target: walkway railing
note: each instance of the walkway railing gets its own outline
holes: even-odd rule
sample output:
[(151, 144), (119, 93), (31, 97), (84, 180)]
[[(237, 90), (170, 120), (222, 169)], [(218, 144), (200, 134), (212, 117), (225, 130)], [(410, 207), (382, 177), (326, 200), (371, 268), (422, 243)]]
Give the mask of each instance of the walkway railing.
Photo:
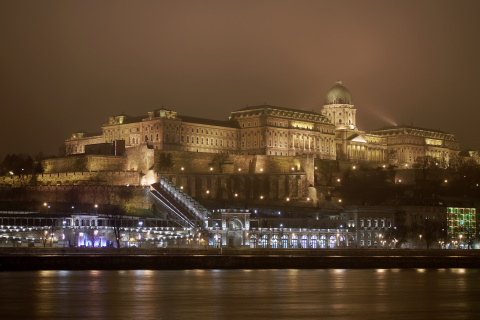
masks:
[(204, 227), (203, 222), (208, 216), (210, 212), (194, 199), (165, 177), (160, 174), (160, 182), (157, 184), (151, 185), (150, 190), (151, 193), (157, 201), (159, 201), (179, 218), (187, 225), (191, 227), (197, 226)]

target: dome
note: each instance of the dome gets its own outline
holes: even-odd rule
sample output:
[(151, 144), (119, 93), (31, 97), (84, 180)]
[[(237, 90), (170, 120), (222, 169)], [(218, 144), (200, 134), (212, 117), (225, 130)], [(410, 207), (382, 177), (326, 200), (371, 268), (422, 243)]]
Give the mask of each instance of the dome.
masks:
[(332, 87), (327, 94), (325, 98), (325, 103), (326, 105), (333, 104), (353, 104), (351, 95), (349, 91), (346, 87), (343, 86), (341, 81), (337, 81), (335, 86)]

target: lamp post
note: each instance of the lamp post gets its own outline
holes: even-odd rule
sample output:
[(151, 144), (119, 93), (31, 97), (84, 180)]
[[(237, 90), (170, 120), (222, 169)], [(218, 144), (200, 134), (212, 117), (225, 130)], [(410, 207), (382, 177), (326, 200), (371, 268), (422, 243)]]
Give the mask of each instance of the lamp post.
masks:
[(420, 233), (419, 237), (420, 241), (420, 245), (421, 245), (422, 235)]

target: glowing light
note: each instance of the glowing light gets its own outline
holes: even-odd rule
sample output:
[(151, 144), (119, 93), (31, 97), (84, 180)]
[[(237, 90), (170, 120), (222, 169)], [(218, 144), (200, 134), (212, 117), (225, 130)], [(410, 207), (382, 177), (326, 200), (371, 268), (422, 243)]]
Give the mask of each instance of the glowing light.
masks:
[(314, 169), (317, 170), (317, 167), (315, 165)]
[(356, 168), (356, 166), (351, 167), (353, 168), (354, 171)]
[(399, 178), (398, 183), (401, 183), (403, 181), (400, 179)]
[(447, 183), (449, 181), (447, 179), (443, 182)]
[(241, 172), (241, 168), (238, 168), (238, 171)]
[(260, 168), (260, 172), (263, 172), (263, 168)]
[(337, 182), (340, 182), (342, 180), (339, 178), (337, 178)]
[(310, 199), (311, 198), (307, 197), (307, 201), (310, 201)]
[(45, 206), (46, 208), (47, 205), (46, 201), (45, 203), (44, 201), (43, 206)]
[(383, 165), (383, 168), (386, 168), (386, 165)]
[(181, 171), (184, 171), (184, 167), (181, 167)]
[(292, 167), (291, 170), (294, 171), (295, 169), (296, 168)]
[(182, 191), (184, 187), (182, 186), (180, 186), (180, 188)]
[(288, 197), (287, 196), (286, 201), (290, 201), (290, 198)]
[(213, 167), (210, 167), (210, 171), (213, 171)]
[(94, 207), (97, 208), (98, 208), (98, 204), (95, 204)]
[(260, 199), (264, 199), (264, 196), (262, 195), (261, 194)]
[(342, 199), (338, 199), (338, 202), (341, 203), (342, 201)]
[(206, 194), (209, 194), (211, 192), (208, 190), (206, 190)]
[(238, 193), (235, 193), (234, 196), (237, 197), (238, 197)]

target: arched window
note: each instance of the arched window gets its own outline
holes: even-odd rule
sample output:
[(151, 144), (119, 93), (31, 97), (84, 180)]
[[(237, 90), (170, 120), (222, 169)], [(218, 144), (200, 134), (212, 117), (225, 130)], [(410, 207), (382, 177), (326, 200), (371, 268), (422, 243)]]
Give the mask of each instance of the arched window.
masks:
[(282, 244), (282, 248), (288, 248), (288, 235), (283, 235), (281, 239)]
[(326, 236), (324, 235), (323, 234), (320, 238), (320, 248), (326, 248)]
[(336, 239), (335, 236), (331, 235), (333, 236), (330, 236), (329, 241), (329, 246), (330, 248), (334, 248), (336, 243)]
[(278, 248), (279, 243), (279, 239), (278, 235), (273, 235), (272, 238), (272, 244), (271, 242), (272, 248)]
[(298, 248), (298, 237), (296, 235), (292, 235), (291, 240), (291, 248)]
[(316, 235), (312, 235), (310, 239), (310, 248), (316, 249), (317, 247), (317, 237)]
[(264, 248), (267, 248), (268, 246), (268, 235), (263, 235), (260, 241), (259, 240), (259, 245)]
[(301, 238), (301, 248), (308, 248), (308, 237), (307, 235), (303, 235)]

